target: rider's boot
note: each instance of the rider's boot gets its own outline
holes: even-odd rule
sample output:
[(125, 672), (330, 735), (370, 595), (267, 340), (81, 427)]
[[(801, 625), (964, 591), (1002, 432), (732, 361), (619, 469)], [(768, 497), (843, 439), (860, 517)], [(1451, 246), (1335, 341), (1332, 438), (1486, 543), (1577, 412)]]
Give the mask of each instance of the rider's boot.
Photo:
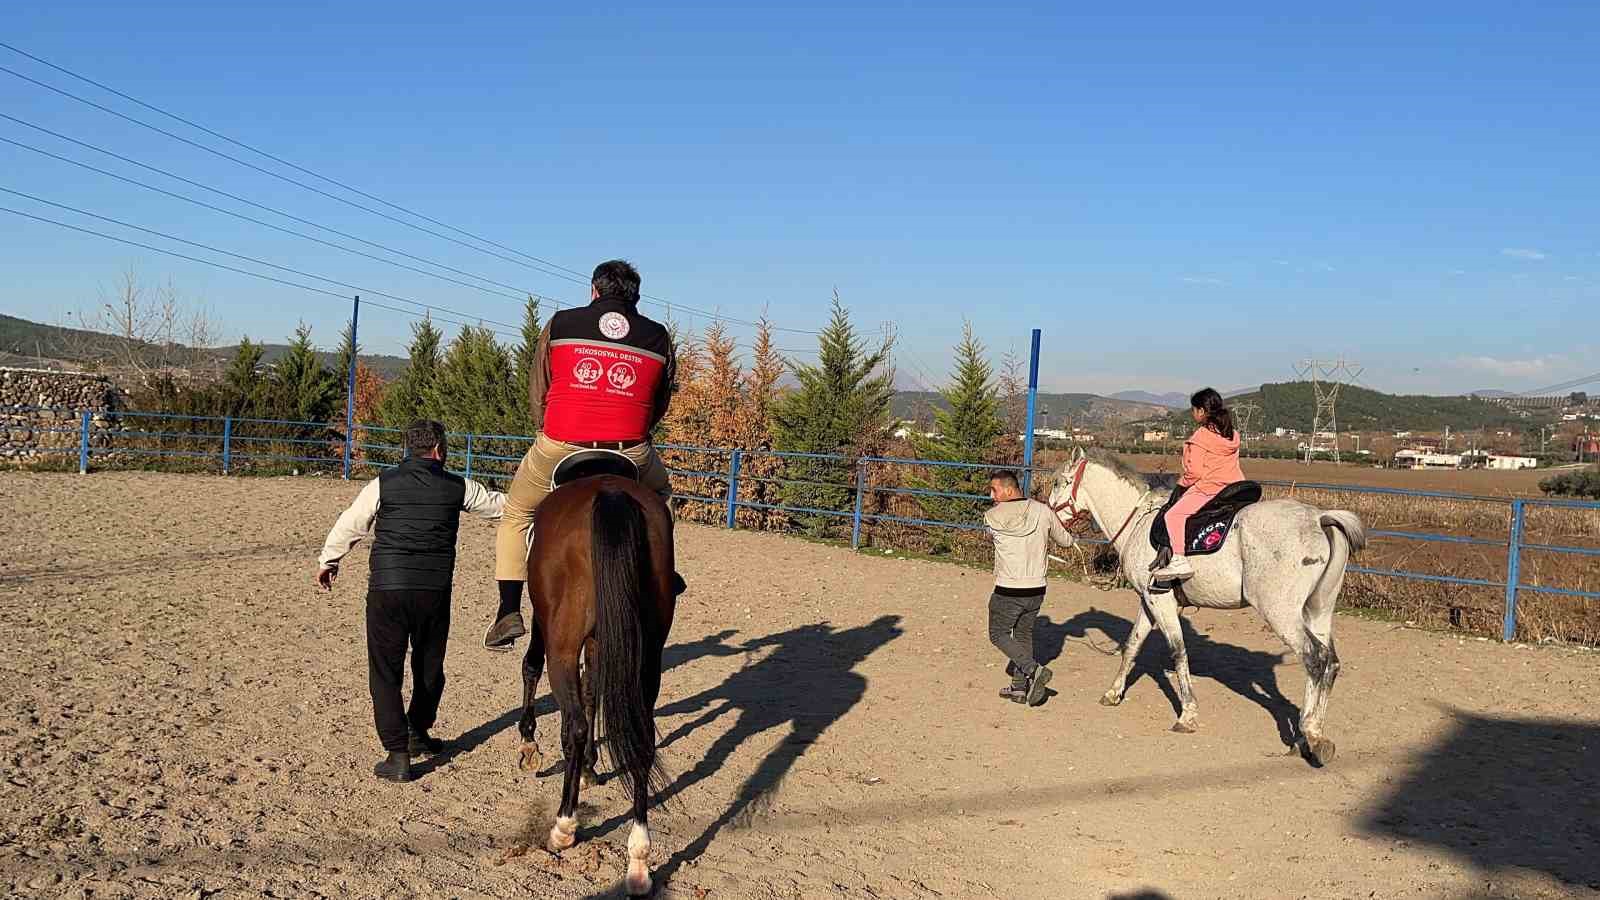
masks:
[(484, 643), (486, 648), (499, 651), (508, 651), (512, 649), (516, 640), (527, 633), (526, 627), (521, 610), (523, 581), (502, 580), (498, 582), (500, 599), (495, 619), (485, 634)]

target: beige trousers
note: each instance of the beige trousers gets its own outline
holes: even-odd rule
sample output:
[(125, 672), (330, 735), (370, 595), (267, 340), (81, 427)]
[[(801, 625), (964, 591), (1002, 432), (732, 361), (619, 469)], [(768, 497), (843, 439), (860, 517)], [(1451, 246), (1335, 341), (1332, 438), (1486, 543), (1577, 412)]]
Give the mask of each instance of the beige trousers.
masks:
[[(528, 535), (536, 508), (552, 490), (551, 477), (556, 467), (567, 455), (587, 448), (548, 438), (541, 432), (520, 462), (506, 495), (503, 512), (496, 534), (496, 580), (526, 581)], [(623, 448), (621, 452), (639, 467), (641, 484), (669, 500), (671, 491), (668, 472), (652, 445), (648, 441)]]

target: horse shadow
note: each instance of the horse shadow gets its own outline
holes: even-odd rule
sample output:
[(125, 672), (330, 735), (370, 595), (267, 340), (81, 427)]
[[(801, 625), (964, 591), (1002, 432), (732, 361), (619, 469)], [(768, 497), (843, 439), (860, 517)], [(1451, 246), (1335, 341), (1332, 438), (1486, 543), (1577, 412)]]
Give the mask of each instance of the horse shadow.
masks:
[[(1272, 718), (1284, 747), (1298, 746), (1299, 707), (1285, 696), (1278, 685), (1276, 670), (1288, 654), (1258, 651), (1216, 641), (1196, 630), (1188, 617), (1179, 619), (1193, 677), (1208, 678), (1262, 707)], [(1116, 655), (1109, 655), (1108, 676), (1114, 674), (1120, 651), (1132, 631), (1133, 623), (1112, 613), (1092, 607), (1059, 624), (1041, 616), (1034, 629), (1036, 659), (1048, 663), (1062, 656), (1070, 639), (1092, 647), (1089, 633), (1097, 631), (1116, 642)], [(1145, 641), (1127, 680), (1130, 692), (1142, 677), (1149, 677), (1165, 695), (1177, 716), (1182, 712), (1181, 700), (1166, 670), (1172, 656), (1163, 635), (1156, 629)]]
[(1488, 716), (1447, 708), (1453, 722), (1417, 759), (1388, 795), (1363, 812), (1358, 826), (1368, 833), (1406, 840), (1449, 852), (1486, 874), (1514, 867), (1541, 871), (1571, 885), (1600, 890), (1600, 770), (1600, 726), (1587, 722)]
[[(419, 779), (447, 765), (458, 756), (472, 752), (517, 723), (523, 713), (522, 706), (518, 705), (446, 742), (443, 752), (428, 757), (412, 767), (413, 777)], [(707, 656), (728, 656), (743, 652), (739, 647), (727, 644), (727, 640), (737, 634), (737, 630), (730, 629), (703, 636), (697, 640), (670, 645), (663, 650), (663, 672)], [(553, 695), (549, 691), (535, 699), (535, 715), (542, 716), (560, 712)], [(565, 761), (558, 761), (554, 767), (537, 775), (543, 777), (563, 771)], [(515, 670), (520, 684), (521, 670), (520, 665)]]
[[(699, 858), (724, 828), (746, 826), (769, 807), (789, 772), (824, 732), (859, 703), (867, 691), (867, 678), (853, 670), (871, 654), (903, 633), (898, 615), (886, 615), (856, 628), (838, 629), (827, 623), (811, 624), (747, 641), (734, 650), (747, 654), (771, 648), (759, 661), (750, 663), (714, 687), (657, 709), (657, 716), (699, 714), (659, 740), (662, 749), (723, 717), (734, 717), (733, 725), (716, 739), (698, 762), (654, 797), (657, 806), (666, 803), (722, 769), (745, 741), (777, 727), (788, 731), (745, 780), (724, 813), (657, 870), (658, 883), (667, 884), (681, 866)], [(623, 823), (624, 815), (598, 826), (594, 833), (605, 833)]]

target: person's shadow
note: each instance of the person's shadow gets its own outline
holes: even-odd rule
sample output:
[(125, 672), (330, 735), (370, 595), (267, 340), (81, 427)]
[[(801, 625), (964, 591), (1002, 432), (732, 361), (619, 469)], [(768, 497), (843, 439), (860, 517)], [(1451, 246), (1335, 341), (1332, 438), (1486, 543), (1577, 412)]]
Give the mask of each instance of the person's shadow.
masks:
[[(749, 664), (715, 687), (657, 709), (657, 717), (699, 713), (660, 740), (662, 749), (724, 716), (735, 716), (732, 726), (718, 738), (694, 766), (652, 799), (661, 805), (719, 771), (745, 741), (771, 729), (786, 726), (787, 732), (749, 775), (726, 810), (695, 839), (676, 853), (656, 873), (658, 883), (666, 884), (682, 865), (701, 856), (722, 829), (734, 823), (745, 824), (767, 807), (792, 768), (824, 731), (851, 710), (865, 695), (868, 679), (852, 670), (868, 656), (903, 633), (898, 615), (886, 615), (860, 627), (839, 630), (827, 623), (812, 624), (748, 641), (736, 650), (749, 653), (772, 648), (759, 662)], [(621, 818), (599, 825), (594, 833), (604, 833), (622, 823)]]
[[(1194, 629), (1188, 616), (1180, 620), (1193, 677), (1212, 679), (1237, 694), (1261, 706), (1272, 717), (1285, 748), (1298, 746), (1299, 707), (1283, 694), (1277, 682), (1276, 669), (1289, 654), (1287, 650), (1276, 653), (1257, 651), (1215, 641)], [(1115, 654), (1107, 655), (1106, 679), (1108, 684), (1119, 662), (1121, 648), (1132, 631), (1132, 621), (1093, 607), (1059, 624), (1042, 617), (1035, 623), (1035, 657), (1046, 664), (1062, 655), (1070, 639), (1094, 647), (1091, 632), (1100, 632), (1115, 642)], [(1159, 687), (1173, 707), (1176, 716), (1183, 709), (1177, 691), (1165, 671), (1172, 657), (1164, 637), (1157, 629), (1147, 638), (1127, 680), (1130, 694), (1143, 676), (1147, 676)]]
[(1453, 721), (1384, 798), (1365, 811), (1359, 824), (1365, 832), (1414, 842), (1455, 854), (1487, 875), (1513, 867), (1539, 870), (1569, 884), (1600, 890), (1600, 729), (1592, 722), (1488, 716), (1446, 708)]

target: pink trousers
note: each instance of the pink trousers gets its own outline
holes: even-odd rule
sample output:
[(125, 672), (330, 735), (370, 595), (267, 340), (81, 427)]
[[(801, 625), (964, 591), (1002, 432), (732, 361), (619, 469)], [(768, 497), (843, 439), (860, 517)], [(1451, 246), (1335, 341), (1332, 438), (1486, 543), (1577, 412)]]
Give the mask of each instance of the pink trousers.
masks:
[(1196, 488), (1190, 488), (1183, 495), (1164, 515), (1164, 522), (1168, 531), (1174, 557), (1185, 555), (1186, 546), (1185, 529), (1188, 518), (1212, 499), (1216, 495), (1203, 493)]

